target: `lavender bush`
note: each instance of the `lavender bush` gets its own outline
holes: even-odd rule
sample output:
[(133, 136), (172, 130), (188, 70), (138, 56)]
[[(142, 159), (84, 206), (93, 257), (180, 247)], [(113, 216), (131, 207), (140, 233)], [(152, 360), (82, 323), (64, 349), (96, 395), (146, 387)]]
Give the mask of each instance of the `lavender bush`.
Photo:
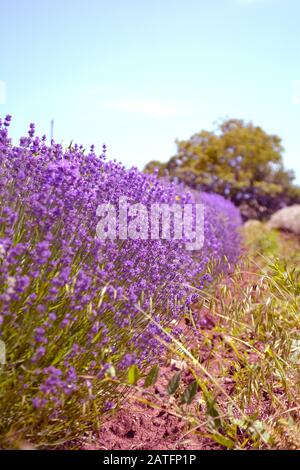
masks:
[[(169, 327), (171, 319), (178, 319), (195, 299), (188, 286), (204, 287), (209, 263), (221, 266), (225, 255), (230, 262), (236, 261), (239, 252), (238, 235), (240, 215), (233, 205), (219, 196), (204, 194), (191, 194), (178, 185), (160, 181), (155, 175), (146, 175), (136, 169), (126, 170), (120, 163), (105, 160), (105, 147), (102, 155), (96, 156), (93, 146), (87, 154), (81, 147), (74, 145), (65, 150), (57, 143), (46, 146), (46, 138), (35, 137), (34, 124), (30, 125), (28, 136), (21, 138), (19, 146), (13, 146), (8, 134), (11, 117), (7, 116), (0, 124), (0, 336), (6, 347), (6, 365), (0, 369), (0, 441), (6, 445), (24, 438), (41, 445), (54, 444), (83, 433), (88, 427), (98, 425), (99, 416), (119, 400), (122, 394), (110, 378), (123, 376), (130, 365), (138, 363), (140, 370), (162, 353), (162, 345), (158, 338), (161, 333), (140, 311), (145, 310), (159, 323)], [(205, 244), (200, 253), (186, 251), (182, 241), (171, 240), (100, 240), (95, 235), (97, 220), (96, 212), (99, 203), (110, 202), (117, 205), (120, 196), (126, 196), (129, 201), (146, 204), (202, 201), (205, 206)]]

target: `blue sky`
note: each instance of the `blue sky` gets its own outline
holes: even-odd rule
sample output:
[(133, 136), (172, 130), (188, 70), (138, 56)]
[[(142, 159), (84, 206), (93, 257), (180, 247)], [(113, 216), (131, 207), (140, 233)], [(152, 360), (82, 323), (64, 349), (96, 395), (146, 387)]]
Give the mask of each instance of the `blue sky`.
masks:
[(55, 120), (54, 138), (68, 145), (71, 139), (87, 145), (94, 143), (99, 151), (103, 142), (107, 144), (110, 157), (141, 168), (151, 159), (166, 160), (175, 153), (175, 138), (184, 139), (204, 128), (211, 129), (215, 121), (223, 117), (243, 118), (263, 127), (267, 132), (280, 134), (285, 150), (284, 159), (286, 166), (294, 169), (300, 183), (300, 139), (299, 135), (300, 113), (300, 0), (85, 0), (26, 0), (0, 1), (0, 30), (1, 48), (0, 71), (0, 116), (9, 113), (13, 115), (12, 134), (14, 138), (24, 135), (30, 122), (36, 123), (38, 133), (49, 135), (51, 118)]

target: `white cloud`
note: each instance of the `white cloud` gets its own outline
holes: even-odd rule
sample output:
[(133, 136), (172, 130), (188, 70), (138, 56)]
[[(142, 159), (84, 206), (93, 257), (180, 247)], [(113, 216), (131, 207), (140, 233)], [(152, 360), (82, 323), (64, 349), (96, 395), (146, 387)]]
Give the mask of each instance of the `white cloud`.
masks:
[(139, 115), (156, 119), (179, 117), (190, 115), (195, 112), (194, 106), (190, 106), (186, 104), (176, 102), (172, 100), (159, 99), (139, 98), (134, 97), (131, 93), (125, 92), (118, 88), (106, 84), (102, 84), (89, 89), (82, 97), (82, 102), (89, 107), (95, 107), (115, 112)]
[(182, 114), (182, 111), (174, 104), (163, 101), (154, 100), (136, 99), (122, 99), (114, 99), (108, 100), (104, 102), (104, 106), (108, 109), (120, 112), (139, 114), (150, 117), (154, 118), (158, 118), (175, 117)]

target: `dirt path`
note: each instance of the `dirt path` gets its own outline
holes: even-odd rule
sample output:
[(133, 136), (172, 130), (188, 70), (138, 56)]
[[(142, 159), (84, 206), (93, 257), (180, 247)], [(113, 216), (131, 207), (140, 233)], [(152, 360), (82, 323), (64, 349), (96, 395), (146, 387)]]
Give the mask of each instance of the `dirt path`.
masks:
[[(198, 435), (189, 431), (189, 426), (186, 421), (179, 416), (174, 405), (174, 399), (168, 395), (166, 390), (168, 382), (176, 372), (181, 371), (182, 375), (182, 381), (187, 385), (193, 378), (184, 363), (172, 360), (161, 363), (159, 376), (155, 385), (146, 390), (140, 390), (129, 396), (122, 408), (107, 420), (102, 426), (99, 433), (95, 434), (81, 445), (83, 449), (114, 450), (170, 450), (175, 449), (180, 450), (221, 449), (221, 447), (198, 433)], [(213, 320), (207, 316), (203, 318), (202, 328), (213, 328)], [(187, 326), (187, 334), (192, 334)], [(198, 335), (201, 336), (201, 328)]]

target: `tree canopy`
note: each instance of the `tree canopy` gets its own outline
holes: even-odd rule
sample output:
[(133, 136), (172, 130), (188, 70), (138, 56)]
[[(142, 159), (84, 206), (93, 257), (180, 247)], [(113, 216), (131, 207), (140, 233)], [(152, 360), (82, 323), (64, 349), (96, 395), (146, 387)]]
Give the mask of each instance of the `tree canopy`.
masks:
[(253, 218), (263, 219), (282, 207), (291, 204), (300, 200), (300, 189), (293, 185), (294, 173), (284, 168), (282, 157), (283, 149), (280, 137), (266, 133), (261, 127), (255, 125), (251, 122), (235, 119), (222, 120), (215, 131), (207, 131), (203, 130), (187, 140), (177, 140), (177, 153), (167, 163), (151, 162), (146, 166), (145, 171), (150, 172), (157, 171), (162, 175), (166, 173), (172, 178), (177, 178), (189, 186), (204, 191), (218, 193), (233, 201), (241, 210), (244, 219)]

